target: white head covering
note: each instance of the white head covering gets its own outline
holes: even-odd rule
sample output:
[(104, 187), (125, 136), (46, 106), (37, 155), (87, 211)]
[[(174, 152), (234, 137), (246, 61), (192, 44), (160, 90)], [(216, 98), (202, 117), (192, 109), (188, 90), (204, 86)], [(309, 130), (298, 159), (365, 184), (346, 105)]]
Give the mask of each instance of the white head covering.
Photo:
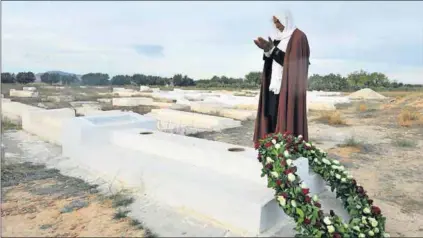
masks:
[[(287, 9), (283, 14), (279, 15), (274, 15), (279, 19), (280, 23), (284, 26), (284, 30), (282, 32), (274, 26), (275, 30), (275, 33), (272, 39), (280, 41), (277, 47), (281, 51), (285, 52), (290, 39), (292, 35), (296, 28), (294, 24), (293, 18), (291, 12)], [(272, 68), (271, 82), (268, 89), (276, 94), (280, 94), (280, 87), (281, 89), (283, 67), (277, 62), (273, 61)]]

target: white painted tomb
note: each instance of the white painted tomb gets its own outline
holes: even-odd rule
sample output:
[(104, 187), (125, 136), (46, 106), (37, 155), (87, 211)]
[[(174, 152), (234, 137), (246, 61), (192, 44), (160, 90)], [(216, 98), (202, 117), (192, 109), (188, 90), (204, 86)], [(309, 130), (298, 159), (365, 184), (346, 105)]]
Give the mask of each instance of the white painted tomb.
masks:
[(131, 106), (148, 105), (153, 103), (153, 99), (152, 98), (140, 97), (122, 97), (120, 98), (113, 98), (112, 101), (112, 105), (115, 106)]
[(38, 136), (42, 139), (51, 143), (60, 145), (63, 126), (63, 122), (67, 119), (75, 117), (75, 110), (68, 108), (63, 108), (61, 109), (55, 109), (47, 110), (43, 109), (35, 110), (31, 110), (25, 111), (22, 115), (22, 129)]
[(142, 116), (136, 113), (130, 112), (106, 112), (100, 114), (82, 117), (76, 117), (71, 120), (64, 121), (64, 129), (62, 135), (62, 147), (63, 155), (71, 157), (74, 153), (78, 153), (80, 151), (79, 147), (86, 146), (89, 148), (96, 145), (107, 146), (109, 139), (109, 132), (112, 130), (119, 130), (127, 128), (141, 128), (153, 130), (157, 128), (157, 121), (153, 118)]
[(154, 109), (149, 113), (145, 115), (153, 117), (158, 120), (158, 127), (161, 131), (178, 133), (179, 134), (187, 134), (205, 131), (219, 131), (225, 129), (237, 127), (241, 126), (241, 122), (228, 118), (200, 114), (169, 109)]
[(257, 112), (252, 110), (234, 109), (230, 108), (229, 109), (227, 105), (216, 103), (191, 102), (190, 105), (191, 111), (208, 114), (212, 114), (228, 118), (231, 118), (237, 120), (244, 121), (248, 120), (255, 119)]
[(10, 89), (9, 93), (10, 97), (38, 97), (39, 95), (39, 93), (35, 91), (28, 91), (22, 90)]
[(36, 87), (23, 87), (23, 90), (26, 91), (30, 91), (34, 92), (38, 90), (37, 89)]
[(22, 119), (22, 114), (27, 111), (32, 110), (43, 110), (43, 109), (33, 106), (32, 106), (17, 102), (14, 102), (9, 99), (3, 98), (1, 108), (2, 118), (7, 118), (12, 121), (20, 124)]
[[(232, 230), (250, 235), (256, 235), (265, 231), (285, 224), (290, 221), (275, 202), (273, 190), (266, 187), (266, 179), (260, 177), (261, 165), (257, 160), (257, 153), (254, 149), (218, 142), (160, 132), (155, 130), (150, 118), (138, 115), (132, 122), (136, 124), (137, 129), (124, 122), (128, 119), (119, 115), (114, 116), (94, 117), (81, 117), (68, 120), (63, 135), (63, 154), (78, 162), (82, 166), (111, 181), (115, 181), (127, 188), (138, 189), (160, 202), (172, 206), (176, 209), (195, 214), (205, 220), (212, 221)], [(312, 193), (319, 193), (324, 190), (324, 185), (313, 175), (309, 173), (307, 160), (303, 158), (295, 161), (303, 180), (310, 186)], [(126, 124), (126, 129), (120, 127)]]

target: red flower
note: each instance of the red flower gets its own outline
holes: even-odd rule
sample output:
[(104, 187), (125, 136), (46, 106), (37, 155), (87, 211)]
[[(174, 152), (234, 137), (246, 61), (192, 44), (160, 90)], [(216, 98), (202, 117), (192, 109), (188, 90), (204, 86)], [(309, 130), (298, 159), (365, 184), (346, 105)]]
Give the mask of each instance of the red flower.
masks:
[(292, 172), (291, 168), (287, 169), (284, 171), (285, 176), (286, 175), (287, 175)]
[(311, 220), (307, 218), (304, 219), (304, 224), (308, 224), (307, 225), (311, 223)]
[(281, 160), (280, 165), (283, 167), (287, 166), (286, 165), (286, 161), (285, 160)]
[(311, 198), (309, 196), (305, 196), (305, 202), (307, 203), (311, 203)]
[(298, 167), (294, 166), (291, 168), (291, 172), (295, 173), (296, 171), (297, 173), (297, 168)]
[(362, 195), (365, 193), (364, 188), (361, 186), (357, 186), (357, 192)]
[(372, 199), (368, 199), (369, 206), (370, 205), (374, 204), (373, 203), (373, 200)]
[(273, 139), (278, 140), (279, 139), (278, 136), (273, 136)]
[(333, 236), (333, 238), (342, 238), (342, 236), (338, 233), (334, 233)]
[(283, 193), (280, 195), (286, 199), (288, 198), (288, 194), (287, 193)]
[(259, 155), (257, 159), (258, 159), (259, 162), (262, 162), (262, 159), (260, 155)]
[(379, 207), (375, 206), (371, 206), (371, 212), (375, 215), (380, 215), (381, 213), (381, 209)]
[(290, 135), (290, 133), (291, 132), (287, 131), (283, 134), (283, 137), (288, 137), (286, 136)]
[(320, 228), (321, 226), (321, 225), (320, 221), (316, 221), (315, 226), (316, 228)]
[(319, 202), (315, 202), (314, 205), (319, 208), (321, 208), (321, 204)]
[(266, 164), (266, 168), (270, 170), (273, 169), (273, 165), (271, 164)]
[(309, 193), (309, 188), (303, 188), (302, 191), (303, 194), (306, 195)]
[(282, 183), (282, 182), (279, 178), (277, 181), (276, 179), (276, 183), (279, 187)]
[(266, 148), (268, 148), (272, 146), (273, 144), (271, 142), (267, 142), (265, 145)]
[(255, 142), (255, 149), (258, 149), (260, 147), (260, 143), (259, 142)]

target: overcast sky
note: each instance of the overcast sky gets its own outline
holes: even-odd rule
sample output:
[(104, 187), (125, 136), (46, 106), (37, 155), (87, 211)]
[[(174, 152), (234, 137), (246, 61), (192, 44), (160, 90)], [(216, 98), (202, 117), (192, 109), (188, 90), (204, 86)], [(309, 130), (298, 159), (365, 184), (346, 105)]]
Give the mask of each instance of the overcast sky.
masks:
[(361, 69), (386, 73), (390, 77), (406, 83), (423, 83), (423, 6), (423, 2), (314, 2), (223, 2), (122, 2), (118, 1), (102, 2), (54, 2), (2, 2), (2, 71), (16, 72), (30, 70), (37, 73), (49, 70), (60, 70), (81, 74), (91, 72), (105, 72), (111, 75), (140, 73), (164, 76), (170, 76), (176, 73), (186, 74), (197, 79), (220, 75), (242, 77), (248, 72), (262, 70), (262, 52), (253, 44), (253, 39), (259, 36), (268, 36), (273, 30), (270, 16), (283, 13), (285, 9), (291, 10), (296, 26), (307, 34), (311, 50), (310, 74), (339, 73), (343, 75)]

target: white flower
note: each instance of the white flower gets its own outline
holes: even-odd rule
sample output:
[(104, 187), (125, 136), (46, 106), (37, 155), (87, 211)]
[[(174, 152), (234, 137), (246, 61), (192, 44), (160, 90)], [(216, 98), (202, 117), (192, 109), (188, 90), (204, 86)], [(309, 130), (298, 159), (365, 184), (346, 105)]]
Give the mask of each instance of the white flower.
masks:
[(308, 147), (311, 147), (311, 144), (307, 143), (304, 144)]
[(275, 162), (269, 157), (266, 158), (266, 163), (269, 164)]
[(358, 237), (361, 238), (365, 238), (365, 235), (362, 233), (360, 233)]
[(285, 158), (289, 158), (290, 154), (289, 154), (288, 150), (285, 150), (283, 154)]
[(330, 162), (330, 161), (324, 158), (323, 157), (322, 162), (328, 165), (332, 164)]
[(297, 206), (295, 200), (291, 200), (291, 203), (292, 207), (296, 207)]
[(313, 195), (312, 200), (316, 202), (318, 201), (318, 196), (317, 195)]
[(331, 225), (332, 224), (330, 218), (329, 217), (325, 217), (323, 220), (326, 225)]
[(287, 206), (286, 205), (286, 200), (283, 196), (279, 196), (278, 198), (279, 204), (283, 207)]
[(346, 183), (346, 178), (342, 178), (341, 181), (342, 183)]
[(269, 174), (271, 174), (271, 176), (275, 177), (275, 178), (279, 176), (279, 174), (277, 172), (273, 171)]
[(274, 144), (276, 144), (276, 140), (274, 139), (273, 138), (271, 142)]
[(379, 233), (379, 229), (376, 227), (375, 229), (374, 227), (374, 232), (377, 233)]
[(337, 174), (334, 176), (338, 179), (341, 179), (341, 176), (338, 174)]
[(333, 233), (335, 230), (335, 228), (331, 225), (327, 226), (327, 228), (329, 233)]
[(313, 154), (316, 152), (313, 150), (309, 151)]
[(360, 230), (359, 226), (354, 226), (353, 229), (357, 231), (361, 231)]
[(352, 179), (354, 177), (352, 175), (348, 174), (347, 177), (348, 179)]
[(368, 232), (369, 236), (374, 236), (374, 232), (371, 230)]
[(291, 159), (287, 159), (286, 162), (286, 163), (289, 167), (292, 163), (292, 160)]
[(305, 182), (301, 183), (300, 187), (303, 189), (308, 188), (306, 184), (304, 183)]
[(372, 218), (371, 220), (369, 217), (370, 224), (371, 222), (372, 227), (377, 227), (378, 223), (376, 219)]
[(365, 214), (369, 214), (370, 213), (370, 209), (366, 207), (366, 208), (363, 209), (363, 211)]
[(343, 171), (345, 170), (345, 167), (343, 166), (338, 166), (338, 170)]
[(299, 134), (298, 139), (302, 139), (303, 137), (304, 136), (300, 135)]
[(384, 232), (383, 237), (388, 238), (391, 236), (387, 233), (385, 233)]
[(279, 144), (275, 144), (275, 148), (278, 149), (282, 146)]
[(296, 177), (294, 174), (290, 173), (289, 172), (288, 176), (287, 176), (289, 181), (291, 182), (295, 181)]
[(331, 167), (333, 170), (337, 170), (338, 167), (336, 165), (332, 165)]
[(332, 163), (338, 165), (340, 164), (340, 162), (336, 160), (332, 160)]

